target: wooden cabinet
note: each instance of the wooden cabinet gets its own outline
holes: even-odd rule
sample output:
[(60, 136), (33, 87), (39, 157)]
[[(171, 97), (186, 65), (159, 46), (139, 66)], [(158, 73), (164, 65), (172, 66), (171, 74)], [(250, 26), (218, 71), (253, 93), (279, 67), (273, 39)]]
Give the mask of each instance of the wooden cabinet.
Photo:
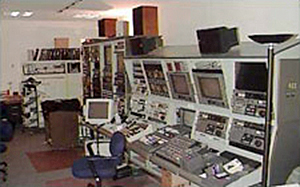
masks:
[(134, 35), (158, 35), (158, 18), (157, 7), (151, 6), (139, 6), (141, 7), (134, 8), (133, 11), (133, 15), (134, 31)]

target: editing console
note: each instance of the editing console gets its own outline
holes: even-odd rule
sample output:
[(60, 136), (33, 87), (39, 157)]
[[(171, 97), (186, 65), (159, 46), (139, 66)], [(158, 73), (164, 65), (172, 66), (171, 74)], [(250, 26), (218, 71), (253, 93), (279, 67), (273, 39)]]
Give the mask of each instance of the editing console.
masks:
[(264, 129), (264, 125), (235, 119), (233, 119), (233, 121), (231, 129), (229, 136), (229, 144), (243, 149), (251, 151), (256, 153), (263, 154), (264, 146), (264, 140), (265, 136)]
[(143, 137), (138, 141), (134, 142), (135, 146), (139, 148), (140, 149), (144, 150), (148, 153), (152, 153), (160, 148), (170, 141), (171, 139), (176, 137), (177, 136), (182, 136), (190, 133), (191, 132), (191, 128), (181, 125), (174, 125), (172, 126), (168, 126), (161, 128), (154, 132)]
[(131, 123), (126, 125), (121, 131), (125, 136), (128, 142), (133, 142), (148, 134), (153, 132), (153, 129), (151, 125), (147, 124), (147, 122), (139, 121), (134, 121)]
[(233, 112), (246, 115), (258, 117), (265, 117), (266, 113), (266, 95), (265, 93), (253, 92), (248, 91), (234, 90), (232, 101), (232, 108)]
[(228, 117), (212, 114), (210, 113), (200, 112), (198, 118), (198, 120), (196, 124), (196, 131), (199, 132), (200, 132), (217, 137), (222, 138), (224, 139), (226, 135), (226, 131), (228, 124)]
[(181, 162), (181, 160), (184, 156), (185, 151), (190, 148), (197, 143), (196, 142), (196, 141), (184, 136), (177, 136), (169, 141), (168, 144), (157, 151), (154, 153), (158, 156), (176, 165), (180, 166)]

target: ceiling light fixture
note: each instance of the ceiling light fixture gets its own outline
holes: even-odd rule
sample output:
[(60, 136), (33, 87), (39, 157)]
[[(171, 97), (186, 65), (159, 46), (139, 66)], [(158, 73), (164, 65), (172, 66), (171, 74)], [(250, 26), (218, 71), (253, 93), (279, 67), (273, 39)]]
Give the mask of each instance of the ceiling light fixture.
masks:
[(12, 11), (10, 14), (11, 17), (18, 17), (20, 14), (20, 12), (18, 11)]
[(70, 8), (83, 1), (84, 0), (75, 0), (75, 1), (63, 8), (59, 10), (58, 9), (58, 13), (60, 13), (64, 12), (64, 11), (69, 9)]
[(22, 16), (23, 17), (29, 17), (33, 15), (33, 12), (31, 11), (27, 11), (23, 13)]
[(98, 18), (101, 16), (98, 14), (77, 14), (72, 17), (77, 18), (81, 19), (79, 18), (83, 19), (81, 18), (86, 19), (93, 19)]

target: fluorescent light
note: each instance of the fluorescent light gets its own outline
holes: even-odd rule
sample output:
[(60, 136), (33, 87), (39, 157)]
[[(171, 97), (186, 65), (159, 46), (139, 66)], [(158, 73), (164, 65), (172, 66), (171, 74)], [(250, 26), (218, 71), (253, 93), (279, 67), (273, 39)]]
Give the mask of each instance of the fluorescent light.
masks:
[(92, 19), (97, 18), (101, 15), (95, 14), (77, 14), (72, 17), (77, 18)]
[(21, 14), (20, 13), (19, 11), (14, 11), (10, 13), (10, 16), (13, 17), (17, 17)]
[(127, 17), (132, 14), (132, 9), (109, 9), (111, 10), (103, 11), (100, 12), (101, 16), (106, 17), (114, 17), (118, 18)]
[(29, 17), (33, 15), (33, 12), (29, 11), (27, 11), (23, 13), (22, 16), (23, 17)]

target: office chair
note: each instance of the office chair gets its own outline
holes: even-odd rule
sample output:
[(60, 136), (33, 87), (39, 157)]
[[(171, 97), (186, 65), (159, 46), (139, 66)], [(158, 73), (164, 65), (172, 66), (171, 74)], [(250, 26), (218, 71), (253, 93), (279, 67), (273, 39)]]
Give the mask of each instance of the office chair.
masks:
[[(6, 142), (11, 141), (11, 140), (13, 136), (13, 125), (4, 119), (1, 119), (0, 126), (0, 154), (6, 152), (7, 148), (7, 146), (2, 142)], [(2, 181), (6, 181), (7, 173), (7, 169), (8, 165), (5, 161), (1, 161), (3, 162), (0, 162), (0, 173), (2, 173), (3, 174), (2, 179)]]
[[(111, 156), (104, 156), (106, 157), (100, 155), (86, 156), (74, 162), (72, 168), (72, 173), (75, 178), (93, 178), (95, 179), (95, 183), (97, 187), (101, 187), (102, 185), (102, 179), (110, 178), (114, 178), (116, 176), (117, 172), (117, 166), (120, 165), (123, 159), (123, 155), (125, 150), (125, 137), (122, 133), (117, 131), (118, 132), (115, 132), (111, 138), (109, 146), (109, 151), (110, 149)], [(89, 184), (87, 185), (89, 186), (93, 186), (95, 185)]]

